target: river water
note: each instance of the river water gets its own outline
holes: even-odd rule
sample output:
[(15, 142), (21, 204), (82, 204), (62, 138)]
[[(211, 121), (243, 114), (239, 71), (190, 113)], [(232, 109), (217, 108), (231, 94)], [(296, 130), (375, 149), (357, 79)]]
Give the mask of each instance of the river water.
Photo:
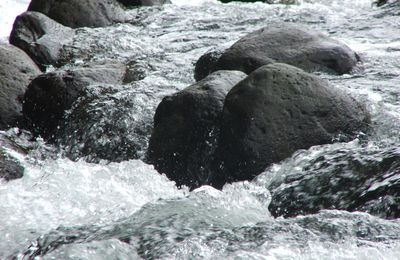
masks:
[[(90, 136), (97, 134), (117, 121), (135, 130), (124, 133), (129, 141), (136, 142), (140, 147), (134, 159), (117, 163), (90, 163), (92, 156), (73, 161), (63, 156), (64, 152), (44, 143), (40, 138), (33, 142), (28, 141), (29, 133), (17, 136), (18, 129), (11, 129), (0, 134), (30, 149), (28, 155), (9, 150), (25, 167), (24, 178), (0, 184), (0, 258), (35, 259), (290, 259), (400, 259), (400, 221), (383, 219), (366, 213), (334, 210), (323, 210), (318, 213), (290, 218), (273, 218), (267, 208), (271, 200), (269, 184), (277, 178), (302, 171), (302, 167), (322, 154), (334, 154), (338, 151), (357, 155), (359, 151), (384, 151), (397, 146), (400, 135), (400, 24), (399, 7), (379, 9), (371, 5), (371, 0), (301, 1), (296, 5), (269, 5), (261, 3), (238, 3), (222, 4), (215, 1), (174, 0), (173, 4), (160, 7), (149, 7), (127, 11), (132, 21), (104, 28), (83, 28), (76, 30), (75, 43), (65, 48), (74, 53), (73, 62), (67, 66), (78, 66), (92, 60), (118, 59), (124, 61), (134, 61), (141, 66), (146, 77), (142, 80), (121, 86), (106, 86), (114, 90), (103, 98), (93, 101), (91, 105), (101, 119), (90, 128), (85, 138), (73, 135), (80, 131), (71, 131), (64, 149), (74, 158), (78, 157), (81, 142), (93, 141)], [(194, 62), (205, 52), (214, 47), (228, 46), (247, 33), (276, 21), (294, 22), (322, 31), (343, 42), (359, 53), (363, 62), (351, 75), (336, 76), (323, 74), (319, 75), (366, 104), (372, 115), (373, 132), (350, 142), (320, 146), (297, 152), (290, 158), (269, 168), (254, 181), (229, 184), (221, 191), (205, 186), (191, 192), (174, 184), (140, 159), (146, 151), (154, 111), (162, 97), (184, 88), (194, 82), (193, 76)], [(27, 1), (3, 1), (0, 5), (1, 22), (10, 25), (16, 12), (26, 7)], [(108, 142), (110, 135), (96, 141)], [(2, 37), (10, 30), (2, 27)], [(5, 9), (10, 16), (3, 16)]]

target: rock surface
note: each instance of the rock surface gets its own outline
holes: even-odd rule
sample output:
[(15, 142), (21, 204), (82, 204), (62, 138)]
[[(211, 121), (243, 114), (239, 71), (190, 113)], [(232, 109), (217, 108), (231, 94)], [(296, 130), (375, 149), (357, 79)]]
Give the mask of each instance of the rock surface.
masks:
[[(248, 74), (261, 66), (277, 62), (280, 63), (286, 63), (303, 69), (309, 72), (320, 71), (333, 72), (339, 74), (349, 73), (356, 65), (359, 59), (357, 54), (344, 44), (325, 35), (319, 32), (315, 32), (310, 29), (291, 24), (282, 23), (278, 24), (275, 23), (249, 34), (238, 41), (220, 55), (222, 56), (213, 64), (215, 60), (210, 58), (208, 67), (217, 70), (239, 70)], [(196, 78), (201, 78), (199, 74)]]
[(148, 158), (158, 171), (165, 173), (168, 177), (176, 182), (178, 186), (185, 185), (192, 188), (200, 186), (203, 184), (210, 184), (211, 164), (218, 134), (224, 100), (226, 95), (233, 86), (241, 80), (247, 75), (238, 71), (217, 71), (202, 80), (171, 96), (165, 97), (158, 107), (154, 119), (154, 129), (150, 141), (148, 152)]
[(62, 49), (64, 45), (72, 44), (74, 32), (71, 28), (66, 27), (49, 18), (45, 15), (37, 12), (26, 12), (16, 17), (12, 31), (9, 39), (10, 43), (20, 48), (26, 52), (43, 71), (45, 70), (48, 65), (57, 66), (62, 55)]
[(315, 156), (308, 162), (292, 172), (281, 180), (273, 181), (269, 186), (272, 196), (270, 211), (274, 216), (292, 217), (298, 215), (314, 214), (323, 209), (332, 209), (367, 212), (373, 215), (390, 219), (400, 218), (400, 150), (396, 147), (390, 147), (382, 150), (367, 148), (362, 148), (350, 150), (336, 150), (319, 154)]
[(46, 139), (52, 138), (63, 117), (66, 110), (70, 109), (73, 103), (82, 93), (85, 87), (91, 84), (101, 83), (108, 84), (122, 84), (126, 70), (125, 65), (117, 62), (107, 63), (99, 64), (86, 65), (86, 67), (80, 67), (67, 70), (60, 70), (44, 74), (34, 79), (29, 86), (24, 97), (23, 114), (31, 129), (37, 134), (39, 134)]
[[(148, 146), (148, 140), (150, 136), (152, 126), (151, 121), (151, 115), (154, 109), (149, 98), (148, 94), (141, 91), (137, 93), (132, 92), (132, 85), (123, 86), (114, 84), (110, 85), (102, 84), (98, 85), (92, 85), (85, 88), (85, 94), (75, 102), (62, 121), (56, 135), (56, 141), (63, 146), (67, 156), (73, 160), (82, 158), (90, 162), (98, 162), (102, 160), (117, 162), (133, 159), (143, 159), (145, 151)], [(136, 116), (139, 114), (146, 115), (141, 117)]]
[(227, 48), (221, 47), (217, 47), (208, 51), (200, 57), (197, 61), (195, 65), (194, 77), (196, 81), (199, 81), (204, 78), (208, 75), (217, 70), (217, 69), (216, 65), (218, 60), (226, 49)]
[(40, 70), (30, 58), (30, 57), (21, 50), (14, 46), (7, 44), (0, 44), (0, 129), (3, 129), (15, 126), (22, 115), (22, 100), (27, 87), (33, 78), (40, 74)]
[(221, 183), (228, 181), (248, 180), (259, 174), (270, 164), (286, 158), (299, 149), (306, 149), (314, 145), (330, 143), (339, 138), (343, 140), (354, 138), (359, 131), (366, 130), (369, 120), (369, 114), (362, 105), (345, 93), (335, 88), (319, 78), (287, 64), (274, 63), (259, 68), (238, 84), (229, 92), (225, 100), (218, 152), (217, 167), (222, 168)]
[(116, 22), (121, 22), (125, 20), (125, 15), (122, 6), (115, 0), (32, 0), (28, 8), (28, 11), (35, 11), (40, 12), (60, 23), (71, 28), (86, 27), (103, 27), (108, 26)]
[(0, 147), (0, 180), (3, 179), (7, 181), (13, 180), (16, 179), (21, 178), (23, 177), (24, 169), (17, 160), (9, 155), (3, 148), (4, 147)]

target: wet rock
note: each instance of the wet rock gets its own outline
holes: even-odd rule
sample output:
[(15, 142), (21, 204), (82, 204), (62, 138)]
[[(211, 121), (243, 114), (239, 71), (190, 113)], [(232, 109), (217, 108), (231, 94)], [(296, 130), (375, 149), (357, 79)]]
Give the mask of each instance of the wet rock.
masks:
[(393, 219), (400, 217), (400, 149), (396, 147), (391, 147), (379, 150), (368, 147), (350, 150), (344, 149), (321, 153), (315, 156), (310, 160), (281, 180), (274, 181), (269, 185), (272, 195), (272, 201), (269, 207), (271, 212), (275, 216), (289, 217), (314, 213), (318, 212), (323, 209), (337, 209), (351, 211), (360, 211), (384, 218)]
[(282, 63), (286, 63), (303, 69), (309, 72), (318, 71), (323, 71), (341, 74), (348, 73), (353, 69), (358, 61), (358, 55), (346, 45), (319, 32), (315, 32), (310, 29), (290, 24), (272, 24), (249, 34), (238, 41), (225, 51), (217, 61), (216, 64), (212, 64), (214, 59), (209, 60), (210, 64), (205, 67), (217, 70), (239, 70), (248, 74), (261, 66), (277, 62)]
[(247, 78), (236, 85), (228, 94), (225, 100), (218, 152), (219, 157), (216, 161), (222, 169), (223, 174), (219, 177), (222, 184), (227, 181), (249, 180), (260, 173), (270, 164), (286, 158), (299, 149), (306, 149), (315, 145), (331, 143), (335, 140), (347, 140), (355, 137), (358, 132), (366, 129), (369, 122), (369, 114), (362, 105), (345, 93), (337, 89), (318, 77), (312, 75), (290, 65), (276, 63), (264, 66), (251, 73)]
[(142, 159), (147, 148), (152, 126), (152, 120), (151, 116), (154, 110), (152, 103), (154, 97), (150, 96), (142, 91), (134, 92), (131, 85), (124, 86), (100, 84), (88, 86), (85, 90), (85, 94), (76, 101), (66, 115), (55, 135), (57, 143), (62, 145), (67, 156), (73, 160), (82, 158), (90, 162), (98, 162), (102, 160), (117, 162), (132, 159)]
[(71, 28), (86, 27), (103, 27), (108, 26), (116, 22), (121, 22), (125, 20), (125, 15), (122, 6), (115, 0), (32, 0), (28, 8), (28, 11), (34, 11), (42, 13), (62, 24)]
[(194, 77), (196, 81), (199, 81), (204, 78), (208, 75), (217, 70), (216, 65), (216, 64), (218, 60), (226, 49), (226, 48), (221, 47), (217, 47), (208, 51), (198, 59), (195, 65)]
[(172, 2), (169, 0), (116, 0), (125, 6), (127, 7), (140, 6), (148, 6), (159, 5), (168, 4)]
[(74, 34), (74, 30), (71, 29), (62, 25), (42, 14), (37, 12), (26, 12), (16, 17), (12, 31), (9, 39), (10, 43), (20, 48), (26, 52), (43, 71), (45, 70), (48, 65), (57, 66), (62, 55), (62, 49), (64, 45), (72, 44)]
[(7, 181), (13, 180), (16, 179), (21, 178), (23, 177), (24, 169), (16, 159), (9, 155), (3, 147), (0, 147), (0, 180), (3, 179)]
[(210, 167), (216, 145), (224, 99), (226, 95), (232, 87), (246, 76), (244, 73), (237, 71), (217, 71), (204, 79), (173, 95), (165, 97), (158, 107), (154, 119), (154, 129), (150, 141), (148, 152), (148, 160), (152, 163), (158, 171), (164, 173), (179, 185), (186, 185), (192, 188), (197, 187), (203, 184), (210, 184)]
[(15, 126), (22, 115), (22, 99), (28, 85), (33, 78), (40, 74), (40, 70), (34, 63), (26, 53), (14, 46), (7, 44), (0, 44), (0, 129), (3, 129)]
[(84, 66), (67, 70), (60, 70), (44, 74), (34, 79), (28, 87), (24, 98), (23, 113), (26, 120), (31, 129), (37, 134), (39, 134), (46, 139), (52, 138), (63, 117), (66, 110), (70, 109), (73, 103), (78, 97), (82, 95), (84, 88), (89, 85), (98, 83), (111, 84), (122, 84), (125, 76), (126, 68), (122, 63), (116, 62), (105, 62), (96, 64), (88, 64)]

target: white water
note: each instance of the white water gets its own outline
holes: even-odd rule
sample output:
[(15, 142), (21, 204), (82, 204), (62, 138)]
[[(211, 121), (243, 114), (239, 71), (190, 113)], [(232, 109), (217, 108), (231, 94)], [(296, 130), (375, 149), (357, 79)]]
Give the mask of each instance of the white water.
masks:
[[(57, 244), (56, 248), (43, 255), (40, 259), (136, 259), (140, 257), (170, 259), (385, 259), (400, 259), (400, 224), (398, 220), (384, 220), (367, 214), (330, 210), (313, 215), (286, 219), (275, 219), (268, 213), (269, 191), (265, 188), (276, 173), (289, 174), (296, 171), (322, 151), (336, 151), (336, 145), (312, 148), (309, 153), (301, 153), (263, 173), (256, 182), (229, 184), (221, 192), (206, 186), (192, 192), (176, 188), (173, 183), (140, 160), (134, 160), (109, 164), (93, 164), (82, 161), (74, 162), (68, 159), (40, 155), (41, 144), (28, 156), (17, 154), (26, 168), (23, 179), (0, 183), (0, 259), (23, 252), (37, 239), (41, 245)], [(146, 123), (151, 121), (155, 107), (163, 96), (183, 88), (193, 82), (193, 64), (199, 56), (212, 47), (233, 42), (248, 32), (255, 30), (271, 21), (281, 20), (298, 22), (323, 31), (347, 43), (360, 54), (364, 62), (362, 70), (354, 75), (335, 76), (321, 75), (366, 103), (372, 111), (376, 134), (370, 137), (371, 145), (382, 146), (399, 142), (400, 125), (399, 78), (400, 40), (400, 20), (397, 16), (375, 17), (380, 11), (372, 6), (369, 0), (345, 1), (304, 1), (296, 6), (232, 3), (225, 5), (212, 1), (173, 0), (173, 4), (161, 9), (147, 8), (141, 13), (135, 10), (129, 11), (133, 18), (138, 13), (144, 16), (139, 19), (143, 27), (124, 24), (98, 29), (81, 29), (76, 37), (76, 46), (81, 52), (76, 55), (76, 63), (89, 59), (136, 59), (152, 68), (145, 79), (127, 87), (115, 86), (116, 92), (115, 99), (129, 101), (131, 105), (126, 118)], [(29, 1), (0, 1), (1, 37), (9, 34), (14, 17), (25, 10)], [(118, 104), (110, 104), (106, 98), (99, 106), (104, 112), (104, 121), (114, 122), (112, 111)], [(339, 149), (360, 149), (360, 143), (354, 140)], [(71, 242), (56, 244), (75, 236)], [(88, 58), (86, 52), (94, 56)]]

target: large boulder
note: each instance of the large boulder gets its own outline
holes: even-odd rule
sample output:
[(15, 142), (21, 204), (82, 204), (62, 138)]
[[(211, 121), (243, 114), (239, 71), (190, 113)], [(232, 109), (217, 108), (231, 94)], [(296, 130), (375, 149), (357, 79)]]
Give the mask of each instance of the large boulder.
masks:
[(37, 12), (26, 12), (16, 17), (12, 31), (9, 39), (10, 43), (20, 48), (26, 52), (43, 71), (47, 68), (45, 67), (49, 65), (57, 66), (62, 55), (62, 49), (64, 45), (72, 44), (74, 33), (73, 29), (66, 27), (47, 17), (47, 16)]
[(121, 22), (125, 20), (124, 8), (115, 0), (32, 0), (28, 8), (28, 11), (36, 11), (44, 14), (62, 24), (73, 28), (84, 27), (101, 27), (108, 26), (116, 22)]
[(366, 130), (370, 119), (365, 107), (345, 93), (319, 78), (290, 65), (277, 63), (263, 66), (250, 74), (247, 78), (236, 85), (228, 94), (225, 100), (219, 145), (218, 157), (216, 161), (217, 167), (222, 169), (219, 182), (223, 183), (227, 181), (249, 180), (263, 171), (268, 165), (286, 158), (299, 149), (306, 149), (315, 145), (331, 143), (335, 140), (348, 140), (355, 137), (360, 131)]
[(400, 217), (400, 148), (392, 147), (381, 149), (374, 149), (370, 147), (354, 149), (345, 149), (341, 148), (330, 151), (318, 152), (310, 155), (306, 154), (307, 161), (301, 164), (285, 176), (272, 181), (268, 186), (272, 196), (270, 211), (274, 216), (292, 217), (298, 215), (312, 214), (324, 209), (334, 209), (352, 211), (363, 211), (384, 218), (395, 219)]
[(154, 118), (154, 129), (150, 140), (148, 152), (148, 160), (153, 163), (156, 169), (165, 174), (179, 185), (184, 185), (194, 188), (204, 184), (210, 184), (210, 169), (218, 135), (224, 99), (226, 95), (235, 84), (245, 78), (246, 74), (238, 71), (217, 71), (204, 79), (171, 96), (165, 97), (159, 105)]
[(24, 99), (23, 112), (25, 119), (32, 130), (46, 139), (52, 138), (63, 117), (66, 110), (70, 109), (73, 103), (82, 93), (85, 87), (89, 85), (98, 83), (111, 84), (122, 84), (126, 71), (125, 65), (118, 62), (106, 62), (65, 70), (59, 70), (41, 75), (33, 80), (26, 91)]
[(140, 6), (150, 6), (168, 4), (172, 2), (169, 0), (116, 0), (125, 6), (127, 7)]
[[(221, 55), (213, 65), (215, 59), (211, 59), (209, 64), (200, 63), (196, 66), (204, 66), (218, 70), (239, 70), (248, 74), (261, 66), (277, 62), (290, 64), (303, 69), (309, 72), (320, 71), (333, 72), (339, 74), (349, 73), (357, 63), (359, 59), (357, 54), (344, 44), (327, 36), (322, 33), (314, 31), (310, 29), (287, 23), (278, 24), (274, 23), (249, 34), (238, 41), (225, 51)], [(199, 74), (196, 78), (202, 78)], [(196, 71), (201, 70), (196, 68)]]
[(27, 87), (32, 79), (41, 73), (40, 69), (35, 64), (26, 53), (14, 46), (7, 44), (1, 44), (0, 47), (0, 129), (8, 128), (11, 126), (15, 126), (22, 115), (22, 100)]

